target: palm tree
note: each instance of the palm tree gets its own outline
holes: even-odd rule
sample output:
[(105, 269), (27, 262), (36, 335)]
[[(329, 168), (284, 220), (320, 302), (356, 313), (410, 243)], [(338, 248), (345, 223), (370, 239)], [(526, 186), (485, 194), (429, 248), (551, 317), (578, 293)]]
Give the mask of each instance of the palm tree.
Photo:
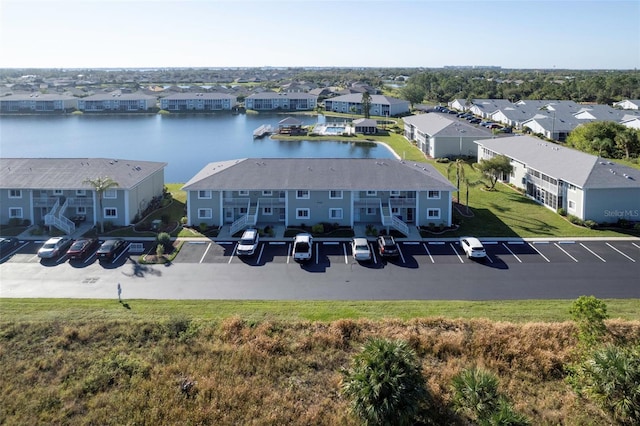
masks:
[(405, 341), (392, 341), (384, 339), (372, 339), (365, 346), (362, 352), (354, 357), (351, 368), (345, 371), (342, 387), (343, 394), (351, 399), (351, 409), (366, 425), (413, 425), (422, 403), (427, 401), (428, 394), (424, 378), (421, 372), (420, 364), (415, 353)]
[(370, 118), (371, 98), (370, 94), (366, 91), (362, 93), (362, 105), (364, 117), (366, 119)]
[(99, 205), (99, 209), (101, 229), (101, 233), (104, 233), (104, 224), (102, 219), (103, 209), (103, 196), (104, 192), (112, 188), (120, 186), (119, 184), (110, 177), (106, 176), (107, 177), (98, 177), (94, 179), (87, 178), (83, 182), (83, 184), (88, 184), (92, 186), (96, 193), (98, 197)]
[(472, 181), (468, 178), (464, 177), (464, 182), (466, 190), (466, 198), (465, 205), (467, 213), (469, 213), (469, 205), (468, 201), (469, 197), (469, 189), (470, 187), (474, 187), (484, 182), (480, 181)]
[(466, 180), (465, 171), (465, 167), (467, 164), (463, 159), (459, 158), (454, 162), (450, 163), (447, 167), (447, 178), (450, 179), (450, 170), (455, 169), (457, 184), (457, 199), (460, 204), (460, 182)]
[(452, 378), (452, 383), (454, 392), (453, 401), (457, 411), (468, 415), (473, 419), (481, 422), (486, 420), (495, 412), (498, 407), (499, 402), (498, 379), (493, 373), (479, 368), (474, 367), (462, 371)]

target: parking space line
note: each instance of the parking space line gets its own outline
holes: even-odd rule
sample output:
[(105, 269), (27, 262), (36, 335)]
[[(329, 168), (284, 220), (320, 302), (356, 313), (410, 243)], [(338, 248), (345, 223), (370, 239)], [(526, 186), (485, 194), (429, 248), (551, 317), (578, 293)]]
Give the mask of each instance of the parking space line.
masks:
[(513, 245), (523, 245), (524, 243), (524, 241), (509, 241), (508, 244)]
[(270, 245), (284, 245), (287, 243), (283, 241), (271, 241), (267, 243)]
[(372, 244), (369, 244), (372, 256), (372, 258), (374, 262), (374, 264), (377, 264), (377, 258), (375, 254), (375, 250), (373, 248)]
[[(535, 243), (534, 241), (534, 244), (530, 244), (528, 245), (532, 248), (542, 257), (549, 263), (550, 263), (550, 260), (543, 254), (534, 246)], [(544, 242), (547, 243), (548, 245), (548, 242)]]
[(603, 262), (605, 262), (607, 261), (600, 256), (594, 252), (585, 245), (582, 243), (580, 243), (580, 245), (592, 254), (598, 258)]
[(637, 243), (632, 242), (632, 245), (636, 247), (636, 248), (640, 248), (640, 245), (635, 244)]
[(212, 244), (210, 243), (209, 243), (199, 262), (197, 263), (202, 263)]
[(519, 263), (522, 263), (522, 261), (508, 246), (504, 243), (501, 244), (517, 259)]
[(348, 264), (348, 257), (346, 248), (346, 244), (343, 243), (342, 246), (343, 244), (343, 249), (345, 261), (345, 264)]
[(111, 262), (112, 264), (116, 262), (121, 256), (127, 252), (128, 252), (129, 246), (130, 248), (131, 243), (128, 243), (130, 244), (126, 246), (125, 249), (123, 249), (119, 255), (114, 258)]
[(427, 244), (439, 245), (443, 245), (446, 243), (444, 242), (434, 241), (436, 242), (430, 242)]
[(260, 252), (258, 258), (256, 262), (256, 264), (260, 264), (261, 259), (264, 249), (265, 245), (263, 243), (261, 246)]
[(315, 259), (316, 259), (315, 262), (316, 265), (319, 264), (319, 252), (318, 245), (316, 242)]
[(398, 244), (397, 247), (398, 247), (398, 251), (402, 260), (403, 264), (407, 263), (406, 262), (401, 249), (400, 246), (400, 244)]
[(451, 247), (454, 252), (458, 257), (461, 263), (465, 263), (464, 262), (462, 258), (455, 248), (453, 244), (454, 243), (449, 243)]
[(292, 249), (291, 244), (288, 244), (287, 247), (287, 258), (286, 263), (288, 264), (290, 263), (290, 259), (292, 254)]
[(424, 247), (428, 255), (432, 262), (432, 264), (435, 263), (435, 262), (429, 250), (428, 249), (426, 244), (424, 243), (423, 242), (423, 247)]
[(563, 252), (573, 260), (577, 263), (579, 261), (575, 258), (565, 250), (557, 243), (554, 242), (555, 247), (556, 246)]
[(237, 247), (237, 243), (234, 247), (234, 248), (228, 262), (229, 265), (231, 263), (235, 255)]
[(630, 260), (635, 263), (636, 261), (632, 258), (621, 251), (613, 246), (609, 243), (607, 241), (606, 245), (607, 245), (611, 248), (619, 253)]

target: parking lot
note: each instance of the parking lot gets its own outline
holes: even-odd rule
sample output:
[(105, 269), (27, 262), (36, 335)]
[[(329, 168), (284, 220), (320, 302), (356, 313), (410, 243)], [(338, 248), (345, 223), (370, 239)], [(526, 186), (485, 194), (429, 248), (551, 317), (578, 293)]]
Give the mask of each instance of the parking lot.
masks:
[[(482, 240), (488, 256), (483, 260), (467, 259), (458, 241), (437, 241), (398, 242), (399, 254), (396, 258), (380, 258), (375, 241), (369, 241), (372, 258), (370, 262), (356, 262), (366, 268), (418, 268), (441, 264), (470, 264), (496, 268), (507, 268), (512, 264), (536, 263), (540, 264), (557, 263), (600, 263), (627, 264), (640, 262), (640, 242), (632, 240), (592, 241), (551, 240), (545, 241), (500, 241)], [(268, 264), (293, 264), (291, 241), (261, 241), (253, 256), (237, 256), (237, 241), (185, 241), (174, 263), (198, 264), (242, 264), (252, 267), (259, 267)], [(319, 271), (330, 266), (356, 264), (352, 256), (351, 246), (348, 241), (324, 241), (314, 243), (312, 259), (304, 265), (310, 270)], [(20, 246), (0, 259), (1, 263), (38, 263), (50, 267), (68, 262), (75, 267), (84, 267), (97, 262), (94, 251), (84, 259), (71, 261), (65, 255), (52, 259), (39, 259), (36, 252), (44, 241), (21, 241)], [(120, 255), (102, 266), (116, 267), (125, 263), (128, 259), (153, 250), (155, 243), (147, 241), (132, 241)]]

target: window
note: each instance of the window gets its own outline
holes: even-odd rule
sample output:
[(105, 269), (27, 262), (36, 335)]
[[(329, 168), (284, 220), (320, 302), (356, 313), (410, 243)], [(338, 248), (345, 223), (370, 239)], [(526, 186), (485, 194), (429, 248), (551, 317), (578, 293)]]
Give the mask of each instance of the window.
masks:
[(399, 208), (397, 207), (392, 207), (391, 211), (392, 215), (398, 215), (399, 213)]
[(249, 196), (249, 191), (247, 190), (240, 190), (239, 192), (238, 190), (238, 195), (241, 196)]
[(202, 190), (198, 191), (198, 198), (201, 199), (211, 199), (212, 197), (212, 192), (207, 190)]
[(375, 196), (377, 195), (377, 191), (366, 191), (366, 195), (369, 196)]
[(271, 215), (273, 214), (273, 210), (272, 207), (263, 207), (263, 215)]
[(82, 197), (86, 196), (86, 190), (76, 190), (75, 192), (76, 196)]
[(329, 196), (330, 199), (342, 199), (343, 197), (343, 191), (339, 190), (331, 190)]
[(23, 217), (23, 213), (22, 208), (9, 208), (9, 217), (12, 218), (21, 218)]
[(212, 209), (208, 208), (199, 208), (198, 211), (198, 219), (211, 219), (212, 217)]
[(377, 214), (377, 208), (372, 207), (368, 207), (366, 210), (366, 214), (369, 215), (373, 215)]
[(104, 217), (107, 218), (117, 218), (117, 209), (115, 208), (105, 208), (104, 211)]
[(390, 196), (393, 197), (399, 197), (400, 195), (400, 191), (395, 190), (391, 190), (393, 191), (390, 191)]
[(63, 191), (59, 189), (55, 189), (54, 191), (53, 189), (53, 195), (63, 195)]
[(299, 219), (309, 219), (310, 217), (310, 210), (307, 208), (300, 208), (296, 209), (296, 218)]
[(332, 219), (343, 219), (343, 209), (341, 208), (330, 208), (329, 211), (329, 217)]
[(117, 194), (115, 189), (106, 189), (103, 194), (103, 198), (108, 199), (113, 199), (117, 198)]
[(576, 191), (576, 186), (572, 184), (568, 184), (568, 189), (571, 191)]
[(81, 215), (87, 214), (86, 213), (86, 207), (82, 206), (78, 206), (80, 207), (76, 207), (76, 214)]
[(272, 196), (272, 191), (262, 191), (262, 195), (265, 196)]
[(440, 191), (434, 190), (430, 190), (429, 192), (428, 190), (428, 194), (427, 198), (432, 199), (439, 199), (441, 198)]
[(247, 207), (240, 207), (239, 209), (239, 213), (242, 214), (246, 214), (248, 210)]
[(296, 193), (296, 198), (299, 199), (309, 199), (310, 197), (310, 192), (307, 190), (298, 190)]
[(569, 200), (568, 203), (568, 209), (571, 211), (575, 211), (576, 205), (575, 206), (575, 201), (571, 200)]
[(14, 189), (10, 189), (12, 190), (9, 190), (9, 198), (22, 198), (22, 194), (21, 190)]
[(427, 218), (430, 219), (440, 219), (440, 209), (427, 209)]

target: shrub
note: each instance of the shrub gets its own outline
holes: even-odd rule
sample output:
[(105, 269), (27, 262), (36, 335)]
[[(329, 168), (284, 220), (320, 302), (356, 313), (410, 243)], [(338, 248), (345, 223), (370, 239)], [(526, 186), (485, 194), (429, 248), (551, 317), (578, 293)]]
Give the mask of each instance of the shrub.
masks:
[(22, 221), (22, 219), (20, 218), (10, 218), (8, 221), (8, 225), (11, 227), (16, 227), (21, 225)]
[(590, 229), (593, 229), (597, 227), (598, 226), (597, 222), (596, 222), (592, 220), (587, 220), (584, 222), (584, 226)]
[(640, 231), (640, 222), (637, 223), (636, 222), (633, 229), (636, 231)]
[(567, 214), (567, 212), (565, 208), (558, 208), (557, 213), (562, 216), (566, 216)]
[(181, 217), (180, 221), (181, 225), (185, 226), (184, 225), (188, 222), (188, 220), (187, 216), (182, 216), (184, 217)]
[(450, 159), (446, 157), (441, 157), (443, 158), (437, 158), (436, 161), (435, 159), (436, 163), (445, 163), (445, 164), (450, 162)]
[(321, 223), (320, 223), (312, 226), (312, 233), (315, 234), (323, 234), (324, 232), (324, 225)]
[(584, 224), (582, 220), (576, 216), (572, 215), (568, 215), (567, 218), (572, 224), (578, 225), (582, 226)]
[(208, 228), (208, 226), (205, 222), (201, 222), (199, 225), (199, 228), (202, 233), (206, 232)]
[(474, 367), (462, 371), (452, 378), (452, 385), (454, 393), (453, 398), (453, 402), (457, 412), (466, 414), (474, 420), (483, 421), (487, 420), (497, 409), (499, 400), (498, 385), (498, 380), (496, 376), (490, 372), (479, 368)]
[(172, 246), (171, 239), (171, 235), (165, 232), (162, 232), (158, 234), (157, 239), (158, 244), (163, 246), (164, 250), (169, 252)]
[(22, 227), (23, 226), (27, 227), (31, 225), (31, 221), (28, 219), (23, 219), (22, 223)]
[(626, 425), (639, 424), (640, 420), (640, 363), (640, 346), (631, 349), (608, 345), (595, 351), (583, 362), (576, 368), (571, 379), (574, 389), (578, 393), (589, 397), (599, 404), (603, 409), (613, 415), (618, 422)]
[(607, 331), (606, 326), (604, 322), (608, 317), (606, 304), (601, 300), (593, 296), (581, 296), (574, 301), (570, 309), (570, 313), (578, 328), (578, 337), (581, 342), (588, 346), (594, 345)]
[(162, 244), (157, 244), (156, 249), (156, 255), (157, 257), (161, 257), (164, 255), (165, 251), (164, 245)]
[(427, 400), (428, 394), (425, 382), (421, 372), (421, 368), (415, 353), (405, 341), (392, 341), (384, 339), (372, 339), (364, 347), (361, 353), (355, 356), (350, 369), (343, 372), (342, 393), (351, 400), (350, 406), (353, 413), (367, 424), (378, 425), (411, 425), (415, 423), (421, 404)]

